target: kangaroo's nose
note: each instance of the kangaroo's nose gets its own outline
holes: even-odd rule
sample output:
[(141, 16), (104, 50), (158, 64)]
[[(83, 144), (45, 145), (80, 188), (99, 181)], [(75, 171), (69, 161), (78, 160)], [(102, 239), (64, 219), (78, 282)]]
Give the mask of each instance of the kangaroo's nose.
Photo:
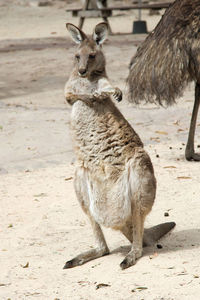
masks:
[(86, 73), (86, 69), (85, 68), (81, 68), (80, 70), (79, 68), (79, 74), (81, 75), (85, 75)]

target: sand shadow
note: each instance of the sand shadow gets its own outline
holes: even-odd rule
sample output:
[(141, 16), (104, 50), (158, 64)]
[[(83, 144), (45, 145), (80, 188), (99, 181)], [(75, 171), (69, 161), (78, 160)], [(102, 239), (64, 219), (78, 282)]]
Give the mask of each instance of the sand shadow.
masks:
[[(173, 231), (169, 233), (169, 234), (158, 241), (155, 245), (143, 248), (143, 256), (151, 255), (152, 254), (156, 251), (160, 253), (165, 253), (183, 250), (196, 248), (200, 247), (200, 228), (195, 228), (193, 229), (184, 230), (178, 231)], [(121, 246), (111, 251), (111, 254), (122, 254), (123, 256), (127, 255), (131, 248), (131, 245), (124, 245), (126, 246)], [(162, 247), (161, 249), (157, 247), (157, 245), (161, 245)]]

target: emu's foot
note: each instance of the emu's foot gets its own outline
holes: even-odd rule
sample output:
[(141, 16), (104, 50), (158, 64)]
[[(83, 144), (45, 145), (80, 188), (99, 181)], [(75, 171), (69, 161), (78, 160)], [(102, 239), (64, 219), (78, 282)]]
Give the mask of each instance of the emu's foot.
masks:
[(193, 152), (186, 151), (185, 156), (188, 161), (200, 161), (200, 154)]
[(132, 266), (136, 263), (136, 260), (142, 256), (142, 250), (135, 251), (131, 250), (127, 255), (123, 261), (122, 261), (120, 265), (121, 269), (125, 269), (128, 268)]

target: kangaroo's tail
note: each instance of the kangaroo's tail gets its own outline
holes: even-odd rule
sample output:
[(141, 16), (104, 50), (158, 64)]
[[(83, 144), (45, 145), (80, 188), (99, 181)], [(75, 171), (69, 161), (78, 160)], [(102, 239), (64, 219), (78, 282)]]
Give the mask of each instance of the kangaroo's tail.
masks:
[(160, 224), (147, 229), (144, 229), (143, 244), (144, 248), (146, 246), (150, 246), (154, 245), (157, 241), (174, 228), (176, 224), (175, 222), (165, 222), (167, 223), (162, 223)]

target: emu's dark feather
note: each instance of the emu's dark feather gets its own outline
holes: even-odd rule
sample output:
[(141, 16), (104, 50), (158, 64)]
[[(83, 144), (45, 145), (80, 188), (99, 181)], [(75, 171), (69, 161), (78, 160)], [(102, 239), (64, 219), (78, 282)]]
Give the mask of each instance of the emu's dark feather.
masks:
[(127, 79), (129, 90), (129, 99), (131, 102), (140, 103), (141, 101), (154, 102), (161, 104), (170, 105), (174, 103), (176, 98), (182, 95), (182, 92), (189, 82), (194, 80), (200, 82), (200, 0), (176, 0), (167, 10), (153, 32), (149, 34), (147, 38), (138, 49), (136, 53), (131, 60), (129, 75)]

